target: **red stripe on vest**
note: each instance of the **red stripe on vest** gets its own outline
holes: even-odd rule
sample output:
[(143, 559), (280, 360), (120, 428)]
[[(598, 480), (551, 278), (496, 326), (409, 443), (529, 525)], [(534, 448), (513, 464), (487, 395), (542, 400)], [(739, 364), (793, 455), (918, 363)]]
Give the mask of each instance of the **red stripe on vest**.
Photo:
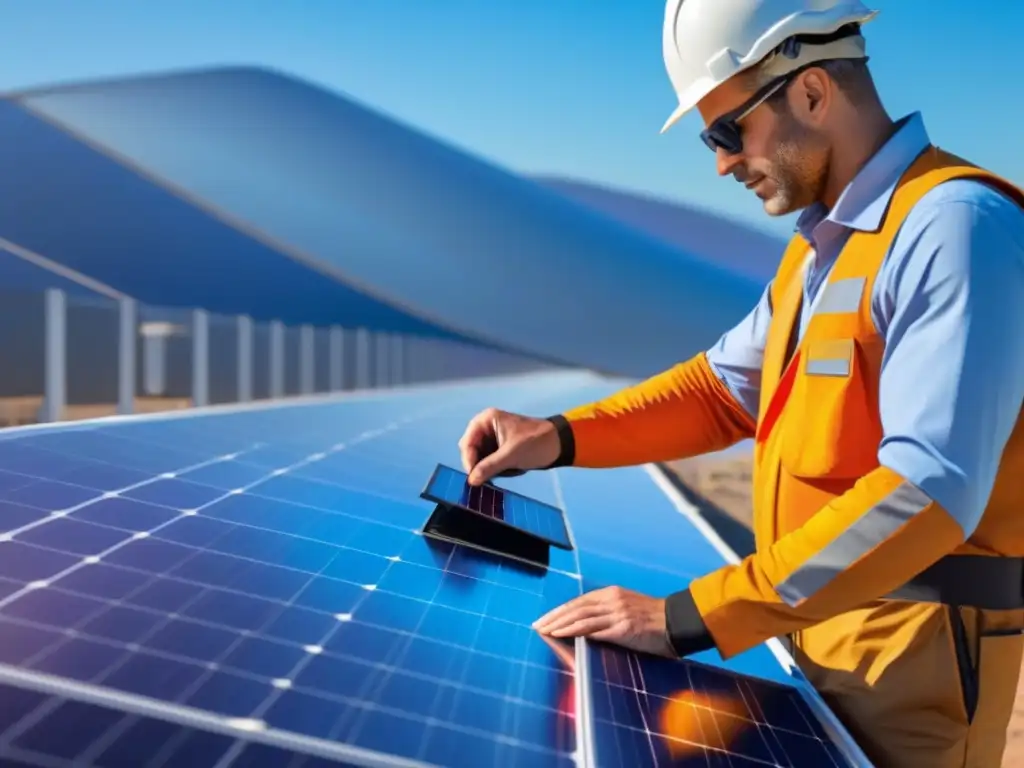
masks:
[(764, 443), (770, 434), (791, 394), (799, 366), (800, 350), (798, 349), (794, 354), (787, 367), (784, 374), (772, 396), (763, 418), (758, 425), (755, 437), (756, 442)]

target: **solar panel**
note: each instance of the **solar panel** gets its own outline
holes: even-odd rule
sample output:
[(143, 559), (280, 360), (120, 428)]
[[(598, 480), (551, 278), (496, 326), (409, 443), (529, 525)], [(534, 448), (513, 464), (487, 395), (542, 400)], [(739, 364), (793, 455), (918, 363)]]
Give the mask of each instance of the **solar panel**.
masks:
[[(649, 710), (661, 690), (648, 681), (691, 683), (687, 665), (672, 665), (663, 674), (632, 658), (649, 687), (629, 687), (600, 647), (545, 639), (529, 627), (537, 617), (581, 592), (580, 558), (586, 556), (598, 575), (600, 540), (592, 533), (584, 550), (570, 529), (572, 550), (553, 549), (549, 567), (540, 571), (505, 557), (420, 535), (431, 508), (416, 496), (420, 477), (453, 451), (466, 415), (496, 402), (518, 410), (547, 412), (600, 392), (540, 378), (347, 401), (4, 433), (0, 454), (0, 687), (0, 757), (38, 766), (199, 766), (444, 765), (622, 766), (668, 764), (626, 751), (638, 725), (618, 711)], [(514, 493), (559, 508), (563, 474), (578, 488), (598, 476), (559, 472), (525, 475)], [(764, 711), (767, 693), (747, 681), (734, 684), (753, 696), (751, 723), (788, 739), (788, 726)], [(626, 568), (632, 541), (620, 535), (618, 568)], [(596, 511), (587, 526), (606, 525)], [(622, 491), (642, 500), (637, 487)], [(675, 530), (688, 525), (674, 516)]]
[(502, 524), (530, 534), (558, 547), (569, 550), (571, 546), (562, 511), (556, 507), (488, 483), (478, 486), (470, 486), (467, 473), (439, 464), (430, 478), (422, 494), (423, 498), (439, 503), (459, 507)]
[(719, 766), (723, 768), (763, 768), (767, 766), (818, 766), (822, 768), (847, 768), (851, 765), (833, 742), (796, 688), (725, 672), (689, 661), (677, 662), (640, 656), (605, 646), (591, 654), (593, 716), (598, 765), (654, 765)]
[[(56, 675), (108, 691), (112, 705), (129, 695), (167, 703), (251, 730), (288, 733), (438, 763), (497, 764), (524, 754), (551, 766), (569, 762), (575, 732), (563, 706), (570, 681), (560, 659), (528, 626), (538, 615), (579, 592), (579, 579), (556, 571), (541, 578), (510, 563), (424, 539), (408, 526), (407, 512), (389, 516), (389, 506), (352, 490), (344, 509), (305, 507), (260, 495), (262, 486), (286, 474), (300, 486), (303, 466), (333, 464), (344, 448), (319, 447), (291, 465), (268, 469), (260, 456), (281, 452), (256, 445), (167, 472), (166, 451), (185, 452), (194, 438), (174, 434), (160, 444), (117, 435), (113, 429), (100, 438), (87, 432), (65, 436), (74, 454), (32, 450), (36, 437), (0, 443), (0, 466), (17, 454), (38, 479), (12, 473), (4, 497), (5, 540), (0, 545), (0, 661), (45, 675)], [(120, 469), (151, 471), (147, 478), (119, 487), (117, 476), (89, 480), (84, 450), (102, 445), (131, 450), (135, 460)], [(219, 476), (248, 478), (243, 485), (227, 490), (192, 481)]]

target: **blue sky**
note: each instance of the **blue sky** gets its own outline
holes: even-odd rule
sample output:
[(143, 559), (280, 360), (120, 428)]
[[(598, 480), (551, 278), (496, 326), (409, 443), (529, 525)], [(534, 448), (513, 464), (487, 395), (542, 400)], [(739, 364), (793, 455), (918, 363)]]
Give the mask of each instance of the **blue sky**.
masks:
[[(654, 193), (744, 219), (753, 225), (784, 233), (790, 231), (793, 219), (769, 220), (755, 197), (734, 183), (716, 178), (712, 155), (697, 141), (698, 117), (691, 115), (664, 137), (657, 132), (675, 104), (661, 58), (662, 0), (290, 0), (7, 0), (0, 5), (5, 44), (0, 54), (0, 89), (176, 68), (243, 63), (268, 65), (317, 82), (517, 170), (561, 174)], [(895, 117), (920, 108), (936, 143), (1024, 184), (1024, 156), (1018, 131), (1024, 112), (1018, 53), (1024, 5), (1003, 0), (879, 0), (880, 15), (866, 29), (875, 72), (887, 106)]]

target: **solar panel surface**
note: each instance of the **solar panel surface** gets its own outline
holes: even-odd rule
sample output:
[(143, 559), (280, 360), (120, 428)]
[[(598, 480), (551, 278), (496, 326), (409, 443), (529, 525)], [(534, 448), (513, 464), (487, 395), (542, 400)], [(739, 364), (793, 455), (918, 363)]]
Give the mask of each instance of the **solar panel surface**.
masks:
[(425, 497), (435, 501), (461, 507), (491, 519), (532, 534), (565, 549), (572, 549), (562, 511), (556, 507), (493, 485), (469, 486), (466, 473), (440, 464), (431, 476), (423, 493)]
[[(554, 549), (546, 572), (417, 534), (431, 508), (416, 495), (437, 459), (451, 460), (466, 416), (489, 404), (544, 414), (614, 388), (584, 376), (559, 374), (290, 405), (6, 432), (0, 444), (0, 680), (0, 756), (37, 766), (136, 766), (503, 765), (740, 765), (728, 752), (702, 750), (700, 763), (670, 763), (661, 751), (629, 752), (638, 737), (666, 741), (628, 713), (651, 712), (659, 691), (690, 686), (690, 664), (669, 664), (655, 675), (663, 689), (631, 687), (613, 671), (646, 667), (622, 651), (544, 640), (528, 626), (545, 611), (597, 584), (641, 581), (650, 591), (679, 586), (679, 573), (640, 567), (654, 554), (687, 551), (686, 565), (715, 561), (711, 547), (674, 511), (640, 468), (596, 474), (565, 471), (527, 475), (515, 481), (517, 490), (576, 513), (575, 551)], [(648, 523), (635, 538), (608, 543), (610, 514), (622, 514), (621, 493), (652, 506), (627, 510)], [(729, 667), (789, 679), (767, 649), (757, 649)], [(751, 723), (778, 741), (786, 726), (750, 708)], [(803, 765), (788, 752), (771, 752), (774, 765)]]
[(596, 751), (601, 765), (674, 765), (749, 768), (768, 766), (820, 766), (824, 768), (843, 768), (850, 765), (797, 692), (790, 687), (726, 673), (695, 663), (653, 659), (604, 647), (592, 656), (593, 683), (592, 698)]

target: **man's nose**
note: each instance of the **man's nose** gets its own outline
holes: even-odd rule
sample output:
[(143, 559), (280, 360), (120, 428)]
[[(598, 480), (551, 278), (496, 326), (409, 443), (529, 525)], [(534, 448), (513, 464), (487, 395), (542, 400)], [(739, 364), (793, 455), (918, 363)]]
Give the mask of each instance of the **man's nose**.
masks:
[(736, 167), (743, 162), (743, 158), (742, 153), (730, 154), (720, 147), (716, 149), (716, 161), (717, 173), (721, 176), (725, 176), (731, 174)]

